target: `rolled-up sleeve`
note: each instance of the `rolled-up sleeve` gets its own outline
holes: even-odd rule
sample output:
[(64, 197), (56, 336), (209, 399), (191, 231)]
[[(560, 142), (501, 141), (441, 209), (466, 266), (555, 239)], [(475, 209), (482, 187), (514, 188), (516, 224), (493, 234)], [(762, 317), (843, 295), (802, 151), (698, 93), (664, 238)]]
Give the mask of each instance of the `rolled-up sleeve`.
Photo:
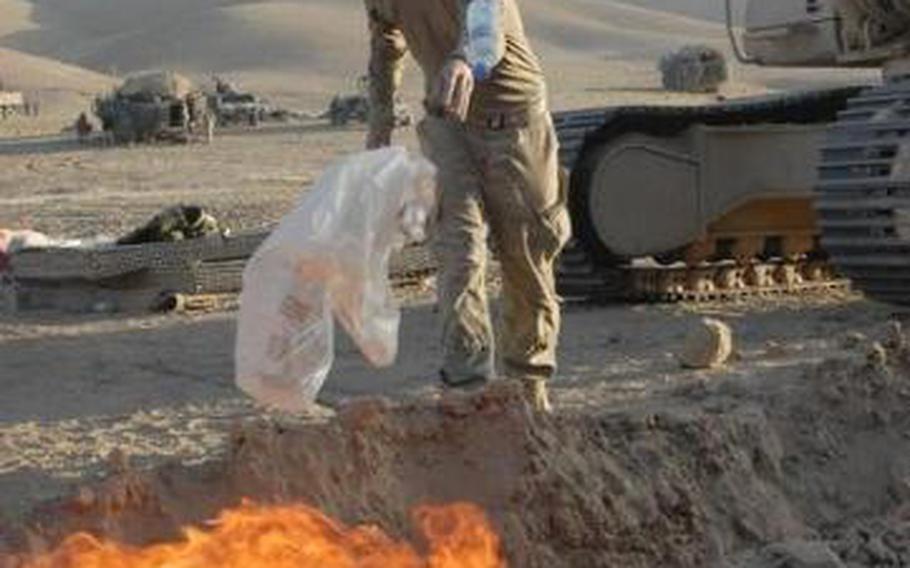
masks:
[(407, 46), (403, 32), (386, 16), (381, 13), (374, 1), (366, 0), (366, 6), (369, 17), (370, 41), (371, 50), (369, 64), (369, 93), (370, 103), (368, 147), (373, 148), (389, 145), (395, 124), (395, 95), (401, 83), (403, 68), (403, 59), (407, 52)]

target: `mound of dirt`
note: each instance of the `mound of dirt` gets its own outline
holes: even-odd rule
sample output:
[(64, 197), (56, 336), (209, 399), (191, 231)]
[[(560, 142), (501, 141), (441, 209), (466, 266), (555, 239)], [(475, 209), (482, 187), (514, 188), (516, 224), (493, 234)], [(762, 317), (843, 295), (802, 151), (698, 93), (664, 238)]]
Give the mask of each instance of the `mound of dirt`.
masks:
[(683, 387), (621, 408), (601, 400), (584, 409), (543, 416), (531, 412), (519, 391), (504, 383), (479, 393), (395, 406), (380, 399), (352, 403), (333, 419), (319, 424), (258, 422), (238, 426), (223, 459), (192, 468), (174, 466), (148, 472), (134, 472), (120, 459), (113, 460), (113, 475), (98, 486), (81, 488), (72, 498), (44, 505), (6, 544), (10, 549), (53, 545), (72, 532), (83, 529), (135, 545), (177, 537), (180, 525), (201, 522), (245, 498), (268, 503), (308, 503), (347, 523), (372, 522), (399, 536), (411, 537), (408, 511), (418, 504), (470, 501), (486, 509), (503, 539), (511, 565), (524, 567), (687, 566), (729, 565), (768, 568), (775, 566), (900, 566), (910, 560), (910, 352), (897, 335), (869, 360), (861, 355), (808, 368), (801, 378), (760, 385), (731, 381)]

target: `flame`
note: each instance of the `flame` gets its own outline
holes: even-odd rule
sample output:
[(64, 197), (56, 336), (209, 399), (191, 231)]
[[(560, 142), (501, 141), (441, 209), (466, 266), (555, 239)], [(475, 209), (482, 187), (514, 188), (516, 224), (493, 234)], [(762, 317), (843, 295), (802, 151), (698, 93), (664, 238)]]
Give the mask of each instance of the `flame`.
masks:
[(283, 506), (268, 506), (245, 503), (239, 507), (222, 512), (210, 530), (186, 528), (181, 542), (133, 548), (80, 533), (69, 537), (55, 551), (26, 561), (24, 568), (251, 568), (259, 567), (280, 568), (507, 568), (501, 552), (500, 541), (483, 512), (475, 505), (464, 503), (442, 506), (421, 506), (412, 512), (414, 522), (427, 540), (428, 552), (423, 556), (407, 543), (396, 541), (372, 525), (349, 527), (334, 521), (317, 510), (303, 505)]

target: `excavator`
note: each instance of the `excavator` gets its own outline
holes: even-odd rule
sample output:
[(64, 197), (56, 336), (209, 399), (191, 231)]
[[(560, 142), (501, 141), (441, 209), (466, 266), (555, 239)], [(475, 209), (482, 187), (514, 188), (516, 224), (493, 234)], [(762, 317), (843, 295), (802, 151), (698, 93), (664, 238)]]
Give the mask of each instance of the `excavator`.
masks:
[(559, 281), (562, 294), (664, 300), (719, 298), (833, 289), (847, 282), (876, 300), (910, 305), (910, 0), (748, 0), (741, 24), (734, 15), (730, 0), (726, 0), (726, 22), (735, 55), (744, 63), (764, 66), (881, 68), (881, 83), (724, 101), (701, 106), (629, 106), (562, 112), (554, 116), (561, 144), (561, 160), (567, 171), (575, 241), (562, 258)]

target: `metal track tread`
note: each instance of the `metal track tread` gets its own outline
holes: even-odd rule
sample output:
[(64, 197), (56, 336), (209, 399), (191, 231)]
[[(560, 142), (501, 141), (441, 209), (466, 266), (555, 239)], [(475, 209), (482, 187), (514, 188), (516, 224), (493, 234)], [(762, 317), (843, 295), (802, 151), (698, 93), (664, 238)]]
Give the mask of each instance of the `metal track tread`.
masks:
[[(634, 131), (658, 135), (674, 135), (698, 123), (713, 126), (728, 126), (767, 123), (807, 123), (832, 122), (848, 100), (859, 94), (864, 87), (854, 86), (779, 95), (755, 97), (704, 105), (680, 106), (631, 106), (609, 107), (554, 113), (553, 118), (560, 144), (560, 158), (563, 166), (571, 170), (582, 157), (583, 149), (595, 143), (605, 141), (615, 136)], [(894, 99), (899, 103), (904, 99), (898, 96)]]
[(830, 254), (833, 262), (844, 274), (852, 279), (856, 287), (874, 298), (893, 303), (910, 305), (910, 211), (910, 174), (907, 169), (910, 152), (910, 125), (906, 117), (906, 106), (910, 96), (910, 79), (867, 90), (851, 100), (840, 121), (830, 129), (827, 142), (822, 152), (817, 210), (822, 231), (822, 245)]
[(782, 261), (755, 262), (746, 266), (725, 262), (688, 267), (682, 264), (663, 266), (645, 263), (611, 267), (598, 267), (586, 257), (585, 251), (576, 245), (565, 252), (558, 270), (557, 289), (562, 296), (570, 300), (600, 302), (636, 302), (655, 303), (731, 301), (744, 299), (817, 294), (824, 295), (834, 291), (848, 292), (851, 288), (849, 280), (837, 277), (828, 263), (804, 258), (794, 262)]

